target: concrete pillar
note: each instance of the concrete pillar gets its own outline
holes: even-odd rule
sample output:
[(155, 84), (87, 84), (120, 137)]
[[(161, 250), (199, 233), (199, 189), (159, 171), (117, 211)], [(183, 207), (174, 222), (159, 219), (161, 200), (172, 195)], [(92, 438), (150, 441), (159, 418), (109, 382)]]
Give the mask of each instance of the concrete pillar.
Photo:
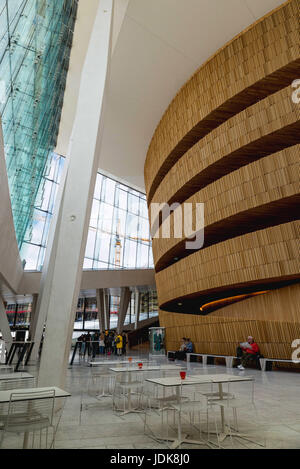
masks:
[(135, 327), (133, 328), (137, 329), (138, 327), (139, 320), (140, 314), (140, 299), (141, 297), (140, 292), (137, 287), (135, 290)]
[(104, 288), (104, 313), (105, 325), (105, 329), (109, 330), (110, 328), (110, 305), (109, 300), (110, 298), (109, 291), (108, 289), (108, 293)]
[(45, 285), (49, 287), (49, 297), (48, 307), (46, 312), (47, 322), (38, 380), (39, 386), (55, 386), (64, 387), (66, 371), (70, 353), (72, 335), (81, 281), (83, 263), (96, 176), (98, 168), (98, 159), (100, 151), (103, 123), (105, 89), (111, 52), (111, 28), (113, 13), (113, 0), (100, 0), (81, 78), (81, 83), (75, 121), (67, 157), (69, 161), (68, 172), (66, 178), (64, 192), (61, 203), (61, 218), (56, 227), (54, 241), (56, 248), (56, 253), (51, 274), (46, 276)]
[(101, 333), (106, 328), (105, 323), (105, 314), (104, 295), (104, 290), (102, 289), (97, 289), (96, 292), (96, 298), (98, 313), (99, 327)]
[(32, 297), (33, 297), (32, 301), (31, 312), (30, 324), (29, 331), (29, 336), (31, 340), (31, 341), (35, 341), (35, 336), (37, 321), (37, 316), (38, 318), (37, 311), (37, 306), (38, 294), (33, 294)]
[(68, 160), (65, 160), (63, 172), (56, 199), (54, 213), (51, 223), (49, 233), (47, 246), (43, 268), (39, 293), (37, 301), (35, 314), (36, 318), (34, 341), (35, 343), (31, 355), (31, 361), (37, 361), (38, 359), (39, 348), (43, 333), (51, 296), (52, 281), (57, 250), (57, 244), (58, 240), (55, 234), (60, 225), (62, 210), (62, 202), (64, 195), (65, 186), (68, 170)]
[(11, 333), (11, 332), (6, 311), (3, 300), (0, 296), (0, 329), (2, 336), (3, 340), (5, 341), (6, 347), (7, 348), (9, 347), (13, 340)]
[(118, 318), (117, 332), (120, 334), (123, 330), (124, 324), (125, 319), (129, 304), (131, 297), (131, 292), (129, 288), (130, 287), (122, 287), (121, 289), (121, 293), (119, 309)]

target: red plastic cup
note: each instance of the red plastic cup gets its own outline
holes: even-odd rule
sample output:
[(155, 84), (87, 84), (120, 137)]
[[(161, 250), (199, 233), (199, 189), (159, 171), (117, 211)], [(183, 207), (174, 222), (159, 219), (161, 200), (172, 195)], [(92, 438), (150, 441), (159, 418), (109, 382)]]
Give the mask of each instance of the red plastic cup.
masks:
[(138, 364), (138, 368), (141, 369), (142, 369), (143, 365), (143, 363), (139, 362)]
[(186, 371), (180, 371), (180, 376), (182, 380), (184, 380), (186, 376)]

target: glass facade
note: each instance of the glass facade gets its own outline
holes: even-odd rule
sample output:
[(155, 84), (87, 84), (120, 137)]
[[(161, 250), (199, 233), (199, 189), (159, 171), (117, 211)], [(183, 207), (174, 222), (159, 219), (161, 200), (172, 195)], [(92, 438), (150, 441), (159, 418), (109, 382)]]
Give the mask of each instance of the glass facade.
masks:
[(132, 189), (120, 183), (98, 173), (96, 183), (84, 262), (84, 269), (153, 268), (153, 262), (146, 196), (142, 193)]
[(28, 225), (20, 251), (21, 258), (26, 261), (25, 270), (42, 270), (49, 231), (50, 223), (53, 213), (55, 201), (64, 163), (64, 158), (52, 152), (49, 156), (41, 183), (36, 197), (31, 221)]
[(31, 316), (31, 308), (32, 304), (30, 303), (26, 303), (22, 304), (8, 304), (6, 307), (6, 311), (9, 323), (9, 325), (13, 328), (23, 327), (28, 328), (30, 324)]
[[(81, 291), (81, 295), (78, 300), (77, 308), (74, 325), (74, 331), (78, 331), (99, 330), (98, 311), (95, 292), (91, 291), (91, 297), (82, 296), (86, 293)], [(9, 301), (6, 305), (6, 313), (12, 330), (25, 329), (29, 328), (31, 319), (32, 303), (32, 297), (29, 294), (25, 297), (19, 297), (15, 300)], [(155, 287), (140, 287), (140, 293), (139, 297), (140, 305), (140, 321), (158, 316), (158, 310), (157, 293)], [(120, 289), (108, 289), (107, 292), (109, 296), (110, 322), (110, 329), (117, 328), (120, 300)], [(136, 299), (138, 298), (132, 290), (130, 302), (124, 322), (125, 330), (127, 325), (135, 323)]]
[[(153, 268), (152, 246), (149, 225), (146, 200), (145, 195), (98, 173), (94, 195), (83, 269)], [(53, 212), (55, 200), (64, 162), (64, 158), (52, 152), (49, 157), (35, 202), (31, 223), (28, 226), (21, 248), (21, 258), (26, 261), (25, 270), (42, 270), (50, 223)]]
[(59, 125), (73, 36), (78, 0), (0, 0), (0, 113), (2, 117), (2, 124), (8, 177), (13, 215), (17, 240), (20, 248), (29, 224), (36, 222), (35, 205), (36, 197), (49, 155), (55, 148)]
[[(96, 297), (85, 298), (81, 297), (78, 301), (76, 316), (74, 326), (74, 330), (88, 330), (99, 329), (98, 312), (96, 300)], [(158, 316), (158, 311), (157, 292), (155, 288), (148, 287), (147, 291), (141, 292), (140, 297), (140, 321)], [(110, 325), (110, 329), (117, 328), (120, 300), (120, 294), (116, 294), (113, 290), (109, 295)], [(135, 322), (135, 307), (136, 297), (134, 293), (132, 292), (130, 301), (124, 323), (125, 326)]]

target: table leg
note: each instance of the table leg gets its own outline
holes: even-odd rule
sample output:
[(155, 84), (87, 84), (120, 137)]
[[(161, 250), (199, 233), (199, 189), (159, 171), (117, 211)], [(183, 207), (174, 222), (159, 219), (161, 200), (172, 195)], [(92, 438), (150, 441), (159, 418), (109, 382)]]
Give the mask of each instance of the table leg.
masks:
[(29, 436), (29, 432), (25, 432), (24, 435), (23, 445), (23, 449), (28, 449)]

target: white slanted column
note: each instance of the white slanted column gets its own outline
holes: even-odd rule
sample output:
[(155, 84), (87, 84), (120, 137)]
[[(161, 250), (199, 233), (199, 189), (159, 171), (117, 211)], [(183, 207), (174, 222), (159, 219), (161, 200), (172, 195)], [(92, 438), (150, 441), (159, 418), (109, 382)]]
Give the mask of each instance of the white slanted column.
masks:
[(108, 330), (110, 329), (110, 304), (109, 300), (110, 298), (109, 294), (109, 290), (106, 291), (104, 288), (104, 313), (105, 325), (105, 329)]
[(69, 162), (68, 170), (60, 209), (61, 218), (56, 227), (54, 241), (56, 248), (56, 253), (51, 274), (45, 278), (45, 289), (49, 285), (49, 300), (46, 313), (46, 328), (38, 381), (39, 386), (55, 386), (64, 387), (71, 346), (71, 341), (77, 305), (80, 289), (83, 262), (88, 230), (92, 201), (98, 165), (103, 124), (103, 115), (104, 99), (109, 62), (111, 54), (111, 28), (113, 12), (113, 0), (100, 0), (82, 74), (79, 96), (75, 120), (67, 158)]
[(140, 299), (141, 297), (140, 292), (137, 287), (135, 290), (135, 329), (139, 328), (138, 327), (139, 320), (140, 314)]
[(6, 347), (6, 348), (10, 348), (9, 347), (12, 342), (13, 341), (9, 324), (7, 316), (6, 311), (2, 297), (0, 297), (0, 329), (2, 336), (3, 340), (5, 341)]
[(37, 322), (37, 316), (38, 318), (37, 309), (37, 304), (38, 296), (37, 294), (33, 294), (32, 296), (33, 298), (31, 306), (31, 315), (30, 319), (29, 336), (32, 341), (36, 340), (35, 339), (35, 334)]
[(126, 316), (126, 315), (131, 297), (131, 292), (129, 288), (127, 287), (122, 287), (121, 289), (121, 293), (119, 309), (118, 318), (117, 333), (122, 333)]
[(55, 264), (58, 241), (56, 234), (60, 226), (62, 210), (62, 201), (64, 196), (65, 184), (68, 168), (68, 161), (65, 161), (64, 168), (55, 204), (54, 216), (53, 216), (50, 227), (48, 241), (43, 268), (39, 293), (36, 306), (35, 317), (36, 322), (34, 336), (33, 335), (34, 346), (31, 355), (31, 361), (37, 361), (39, 352), (40, 344), (45, 326), (47, 313), (49, 309), (49, 304), (51, 293), (53, 272)]
[(96, 292), (96, 297), (98, 313), (99, 325), (100, 332), (104, 331), (106, 329), (105, 322), (106, 322), (105, 319), (105, 293), (103, 289), (97, 289)]

